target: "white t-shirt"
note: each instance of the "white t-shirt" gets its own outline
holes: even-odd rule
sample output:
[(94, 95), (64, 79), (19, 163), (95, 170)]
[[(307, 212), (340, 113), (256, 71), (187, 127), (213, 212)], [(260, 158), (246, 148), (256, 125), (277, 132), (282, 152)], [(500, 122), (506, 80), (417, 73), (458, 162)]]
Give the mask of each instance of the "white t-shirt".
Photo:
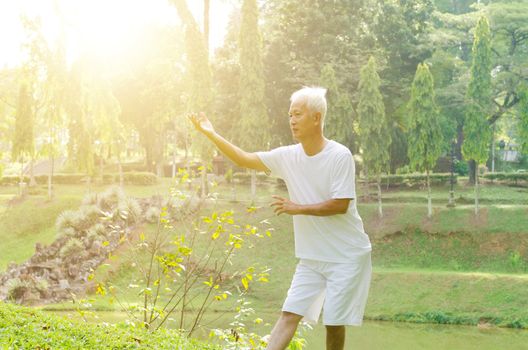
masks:
[(357, 211), (355, 187), (355, 164), (351, 153), (348, 148), (330, 139), (322, 150), (314, 156), (307, 156), (301, 144), (280, 147), (267, 152), (260, 152), (256, 153), (264, 164), (269, 168), (272, 174), (284, 180), (287, 186), (290, 200), (299, 204), (316, 204), (332, 199), (340, 199), (347, 198), (351, 199), (347, 213), (328, 216), (293, 215), (296, 257), (303, 259), (309, 259), (328, 262), (345, 263), (353, 261), (356, 257), (372, 250), (368, 236), (364, 230), (363, 223)]

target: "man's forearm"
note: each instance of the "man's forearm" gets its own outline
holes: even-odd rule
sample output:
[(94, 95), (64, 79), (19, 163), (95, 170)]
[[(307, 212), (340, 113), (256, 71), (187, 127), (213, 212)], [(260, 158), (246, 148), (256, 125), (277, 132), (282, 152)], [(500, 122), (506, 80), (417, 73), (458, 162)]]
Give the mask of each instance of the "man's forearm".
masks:
[(349, 201), (347, 200), (337, 200), (333, 199), (324, 202), (313, 204), (296, 204), (297, 208), (293, 215), (301, 215), (324, 216), (329, 216), (347, 213)]
[(211, 134), (207, 134), (207, 136), (223, 154), (231, 160), (236, 164), (240, 166), (245, 166), (244, 162), (245, 156), (244, 158), (245, 153), (244, 151), (235, 145), (234, 145), (225, 139), (220, 135), (215, 132)]

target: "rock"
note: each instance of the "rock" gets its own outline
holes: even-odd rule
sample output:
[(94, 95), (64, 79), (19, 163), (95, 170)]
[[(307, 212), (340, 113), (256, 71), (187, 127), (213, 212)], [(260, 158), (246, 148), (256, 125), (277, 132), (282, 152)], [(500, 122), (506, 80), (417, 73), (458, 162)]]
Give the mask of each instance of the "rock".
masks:
[(66, 290), (70, 288), (70, 284), (69, 284), (68, 280), (64, 279), (60, 279), (62, 280), (59, 280), (59, 288), (62, 290)]

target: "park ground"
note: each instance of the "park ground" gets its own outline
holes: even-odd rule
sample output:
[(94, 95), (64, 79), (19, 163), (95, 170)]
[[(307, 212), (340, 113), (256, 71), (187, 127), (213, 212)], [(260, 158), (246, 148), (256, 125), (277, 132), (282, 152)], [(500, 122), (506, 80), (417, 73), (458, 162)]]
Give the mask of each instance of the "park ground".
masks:
[[(359, 203), (358, 208), (373, 243), (373, 278), (365, 319), (370, 320), (469, 325), (484, 329), (500, 327), (528, 329), (528, 188), (487, 183), (482, 186), (481, 209), (478, 218), (473, 211), (473, 188), (461, 180), (455, 189), (456, 208), (447, 208), (449, 186), (438, 186), (433, 189), (434, 216), (430, 219), (426, 218), (426, 192), (419, 187), (384, 190), (384, 218), (377, 217), (377, 202), (363, 199), (364, 187), (358, 186)], [(248, 184), (237, 184), (235, 194), (231, 185), (221, 182), (211, 190), (217, 194), (202, 210), (203, 216), (215, 211), (232, 210), (244, 220), (258, 222), (267, 220), (274, 229), (272, 237), (259, 241), (258, 251), (240, 251), (237, 261), (255, 260), (257, 264), (271, 268), (269, 283), (253, 286), (247, 296), (257, 316), (263, 318), (268, 328), (277, 316), (295, 267), (291, 218), (283, 215), (276, 217), (269, 207), (271, 194), (286, 195), (285, 189), (273, 181), (259, 183), (255, 200), (251, 203)], [(25, 199), (16, 198), (16, 187), (0, 187), (0, 270), (4, 270), (10, 260), (20, 263), (31, 257), (36, 242), (51, 243), (56, 237), (54, 221), (62, 211), (77, 208), (88, 191), (85, 186), (69, 185), (57, 185), (54, 201), (47, 201), (45, 186), (33, 188)], [(131, 272), (129, 256), (124, 251), (116, 253), (107, 266), (96, 273), (97, 279), (109, 278), (115, 285), (127, 286)], [(126, 195), (137, 197), (149, 197), (153, 195), (169, 195), (169, 189), (174, 183), (169, 179), (163, 179), (155, 186), (125, 186)], [(108, 321), (122, 321), (125, 316), (106, 298), (96, 296), (92, 304), (92, 310), (106, 316)], [(75, 317), (77, 306), (68, 301), (58, 304), (41, 306), (43, 310)], [(211, 314), (225, 314), (224, 320), (232, 316), (231, 304), (225, 303), (211, 308)], [(146, 225), (140, 229), (148, 235), (154, 231), (154, 225)], [(134, 302), (135, 295), (125, 293), (122, 298)], [(93, 186), (90, 191), (103, 191), (106, 187)]]

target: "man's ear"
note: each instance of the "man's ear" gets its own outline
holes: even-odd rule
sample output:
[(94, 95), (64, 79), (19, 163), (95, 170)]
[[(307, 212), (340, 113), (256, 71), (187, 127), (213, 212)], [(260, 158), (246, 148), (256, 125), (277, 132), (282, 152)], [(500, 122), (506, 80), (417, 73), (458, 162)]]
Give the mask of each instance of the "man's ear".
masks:
[(321, 113), (319, 112), (315, 112), (313, 115), (314, 120), (316, 123), (316, 125), (320, 125), (321, 123)]

